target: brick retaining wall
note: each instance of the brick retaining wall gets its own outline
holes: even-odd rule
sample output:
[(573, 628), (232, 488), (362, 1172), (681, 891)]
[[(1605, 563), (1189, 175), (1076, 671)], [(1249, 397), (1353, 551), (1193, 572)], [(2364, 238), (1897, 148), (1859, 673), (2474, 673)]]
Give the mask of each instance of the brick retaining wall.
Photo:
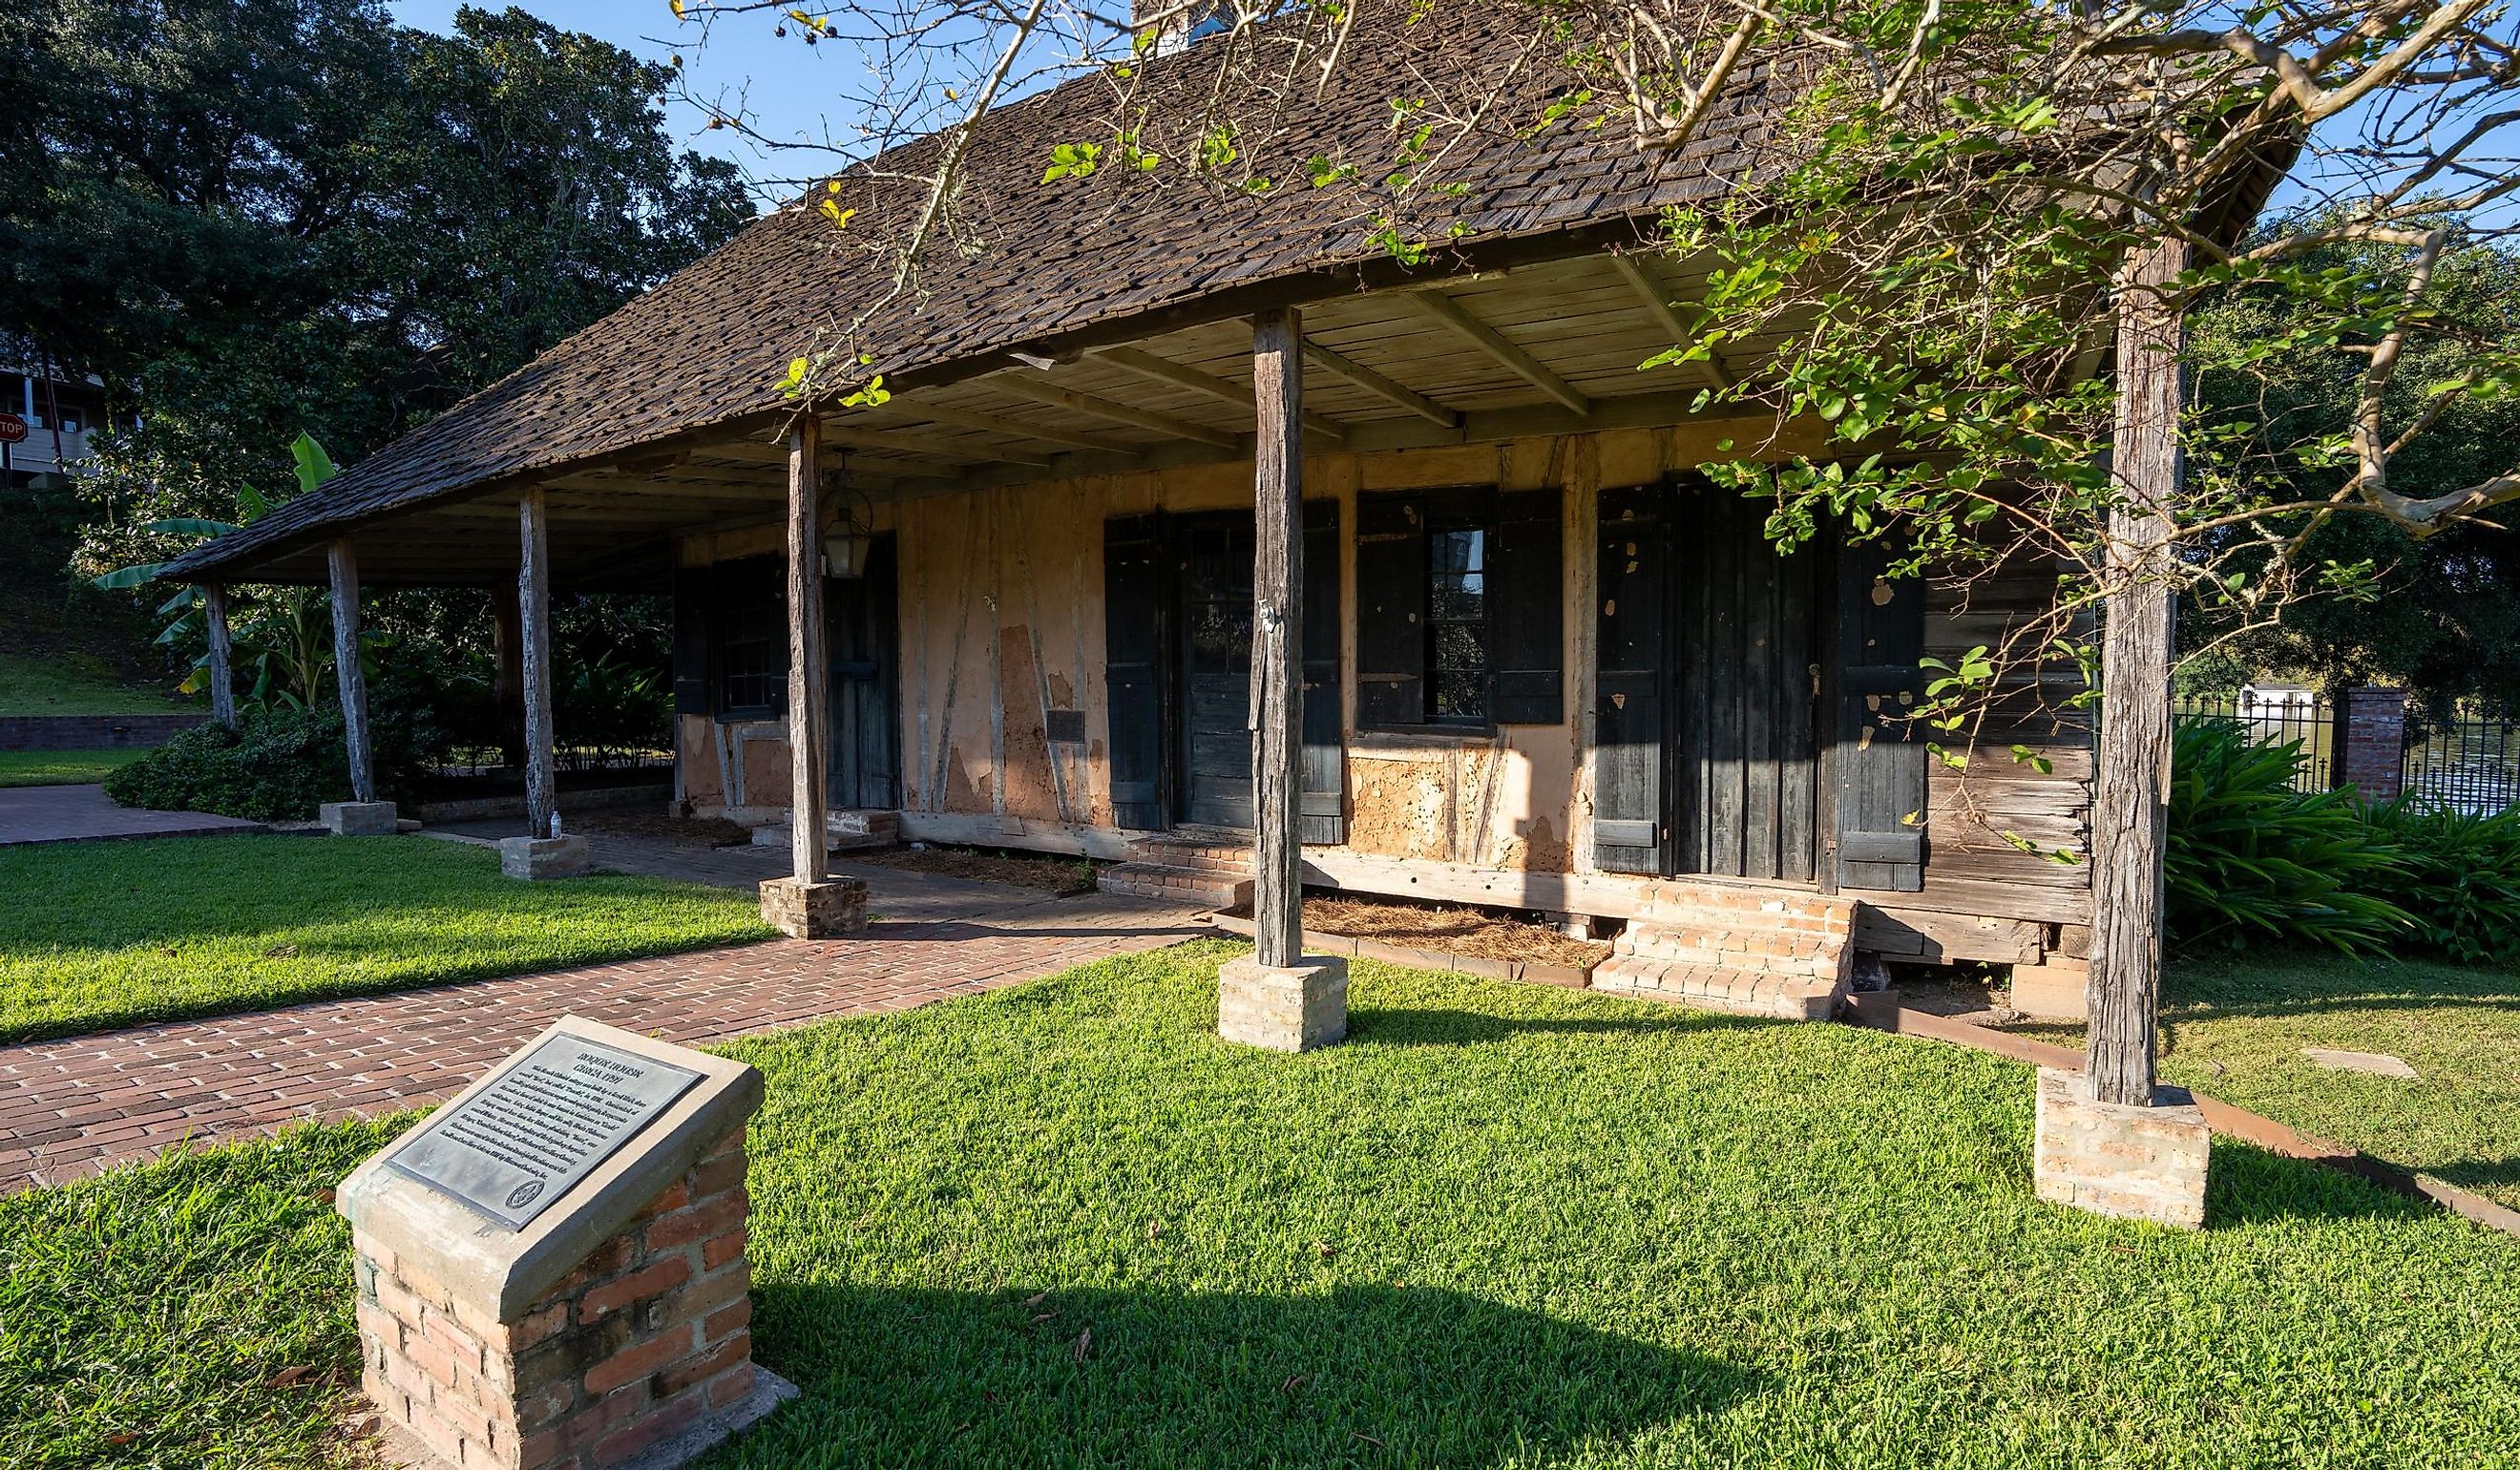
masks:
[(203, 714), (168, 714), (0, 716), (0, 750), (32, 751), (154, 748), (205, 721)]

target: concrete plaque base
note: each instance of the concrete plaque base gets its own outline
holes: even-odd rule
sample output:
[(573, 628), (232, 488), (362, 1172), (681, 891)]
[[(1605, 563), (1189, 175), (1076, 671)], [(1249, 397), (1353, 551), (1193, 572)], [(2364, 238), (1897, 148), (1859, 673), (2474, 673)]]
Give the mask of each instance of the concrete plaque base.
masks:
[(2040, 1198), (2105, 1216), (2147, 1221), (2178, 1228), (2202, 1228), (2212, 1135), (2200, 1109), (2183, 1089), (2157, 1088), (2155, 1106), (2143, 1107), (2094, 1101), (2082, 1074), (2041, 1069), (2034, 1144), (2036, 1192)]
[(322, 803), (319, 807), (319, 819), (332, 836), (394, 835), (399, 831), (396, 804), (379, 801)]
[(815, 940), (850, 936), (862, 933), (867, 925), (867, 885), (857, 879), (832, 879), (821, 882), (806, 882), (791, 877), (767, 880), (760, 884), (760, 907), (763, 919), (792, 938)]
[(513, 837), (500, 839), (499, 848), (502, 872), (508, 877), (531, 880), (554, 879), (583, 875), (590, 868), (587, 839), (581, 835), (566, 835), (554, 838)]
[(1246, 956), (1224, 964), (1219, 975), (1219, 1035), (1226, 1040), (1281, 1051), (1299, 1052), (1335, 1044), (1344, 1038), (1347, 1027), (1348, 967), (1345, 958), (1305, 956), (1293, 966), (1274, 968)]

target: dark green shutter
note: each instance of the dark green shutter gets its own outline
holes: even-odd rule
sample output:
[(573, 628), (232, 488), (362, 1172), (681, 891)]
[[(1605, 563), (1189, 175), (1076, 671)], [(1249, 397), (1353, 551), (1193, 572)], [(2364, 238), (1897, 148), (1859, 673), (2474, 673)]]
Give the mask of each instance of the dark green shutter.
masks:
[(1104, 538), (1104, 587), (1106, 629), (1105, 691), (1109, 732), (1107, 760), (1113, 822), (1122, 828), (1160, 829), (1166, 826), (1161, 685), (1163, 634), (1159, 513), (1108, 518)]
[(1563, 675), (1563, 543), (1560, 490), (1554, 488), (1502, 493), (1496, 499), (1495, 530), (1487, 557), (1487, 600), (1493, 678), (1493, 721), (1498, 724), (1561, 724), (1564, 719)]
[(1830, 767), (1835, 802), (1836, 880), (1840, 887), (1915, 892), (1922, 887), (1926, 854), (1922, 823), (1926, 797), (1926, 753), (1922, 732), (1903, 717), (1921, 693), (1925, 584), (1915, 578), (1894, 582), (1883, 576), (1892, 553), (1877, 543), (1840, 547), (1835, 594), (1835, 719)]
[(1664, 855), (1665, 715), (1668, 540), (1664, 517), (1667, 497), (1660, 485), (1602, 491), (1599, 508), (1597, 702), (1594, 757), (1595, 863), (1605, 870), (1656, 873), (1662, 870)]
[(1360, 726), (1367, 728), (1420, 725), (1423, 721), (1424, 631), (1422, 616), (1426, 601), (1425, 506), (1420, 496), (1371, 496), (1358, 499), (1357, 563)]
[(715, 577), (712, 568), (690, 567), (678, 569), (673, 580), (674, 625), (672, 659), (672, 688), (674, 711), (677, 715), (707, 715), (713, 713), (710, 616), (715, 591)]
[(1300, 797), (1300, 842), (1333, 846), (1345, 842), (1341, 659), (1339, 506), (1333, 499), (1304, 504), (1302, 640), (1304, 684)]

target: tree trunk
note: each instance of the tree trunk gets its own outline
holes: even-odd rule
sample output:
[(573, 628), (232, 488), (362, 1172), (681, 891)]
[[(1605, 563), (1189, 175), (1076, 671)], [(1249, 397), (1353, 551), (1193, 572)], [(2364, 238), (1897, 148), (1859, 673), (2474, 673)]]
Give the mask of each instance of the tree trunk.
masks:
[(526, 797), (530, 835), (541, 839), (561, 835), (556, 774), (556, 734), (550, 639), (550, 601), (547, 498), (542, 487), (525, 490), (519, 500), (520, 566), (517, 586), (518, 675), (521, 695)]
[(345, 739), (353, 800), (363, 803), (376, 801), (364, 679), (360, 656), (359, 616), (359, 580), (355, 545), (349, 538), (338, 538), (328, 544), (334, 645), (339, 698), (345, 725)]
[(2119, 296), (2116, 353), (2118, 391), (2111, 465), (2120, 499), (2109, 514), (2096, 784), (2092, 817), (2092, 945), (2088, 996), (2088, 1071), (2095, 1099), (2148, 1107), (2153, 1102), (2163, 927), (2163, 866), (2172, 738), (2170, 694), (2176, 599), (2170, 542), (2183, 468), (2179, 441), (2183, 328), (2181, 312), (2161, 294), (2186, 264), (2186, 245), (2166, 240), (2137, 258)]
[(1290, 308), (1254, 319), (1254, 370), (1257, 409), (1255, 455), (1255, 600), (1251, 663), (1255, 844), (1254, 915), (1256, 958), (1263, 966), (1289, 967), (1301, 957), (1301, 857), (1300, 836), (1302, 507), (1301, 328), (1298, 314)]
[(208, 652), (208, 690), (213, 720), (224, 728), (233, 729), (239, 724), (233, 683), (231, 635), (228, 621), (226, 588), (218, 584), (204, 584), (202, 588), (204, 601), (204, 614)]
[(789, 653), (788, 704), (793, 876), (799, 882), (822, 882), (829, 877), (827, 843), (827, 698), (820, 512), (818, 499), (819, 421), (809, 411), (796, 421), (789, 437), (787, 594)]

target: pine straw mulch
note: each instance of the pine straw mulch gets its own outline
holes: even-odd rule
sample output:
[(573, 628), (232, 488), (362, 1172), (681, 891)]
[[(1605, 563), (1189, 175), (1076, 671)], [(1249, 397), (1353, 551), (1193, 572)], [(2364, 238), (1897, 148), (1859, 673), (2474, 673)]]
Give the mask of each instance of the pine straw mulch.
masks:
[(722, 818), (679, 818), (652, 812), (608, 811), (568, 818), (565, 825), (570, 830), (647, 840), (682, 847), (709, 849), (745, 846), (751, 843), (751, 828)]
[(865, 864), (971, 880), (1013, 885), (1060, 896), (1072, 896), (1092, 892), (1096, 886), (1096, 867), (1090, 860), (1078, 856), (929, 845), (842, 851), (835, 860), (847, 864)]
[(1607, 957), (1612, 947), (1606, 943), (1575, 940), (1539, 925), (1477, 908), (1424, 905), (1349, 897), (1306, 896), (1302, 910), (1302, 927), (1315, 932), (1382, 942), (1424, 951), (1505, 960), (1535, 960), (1584, 969)]

